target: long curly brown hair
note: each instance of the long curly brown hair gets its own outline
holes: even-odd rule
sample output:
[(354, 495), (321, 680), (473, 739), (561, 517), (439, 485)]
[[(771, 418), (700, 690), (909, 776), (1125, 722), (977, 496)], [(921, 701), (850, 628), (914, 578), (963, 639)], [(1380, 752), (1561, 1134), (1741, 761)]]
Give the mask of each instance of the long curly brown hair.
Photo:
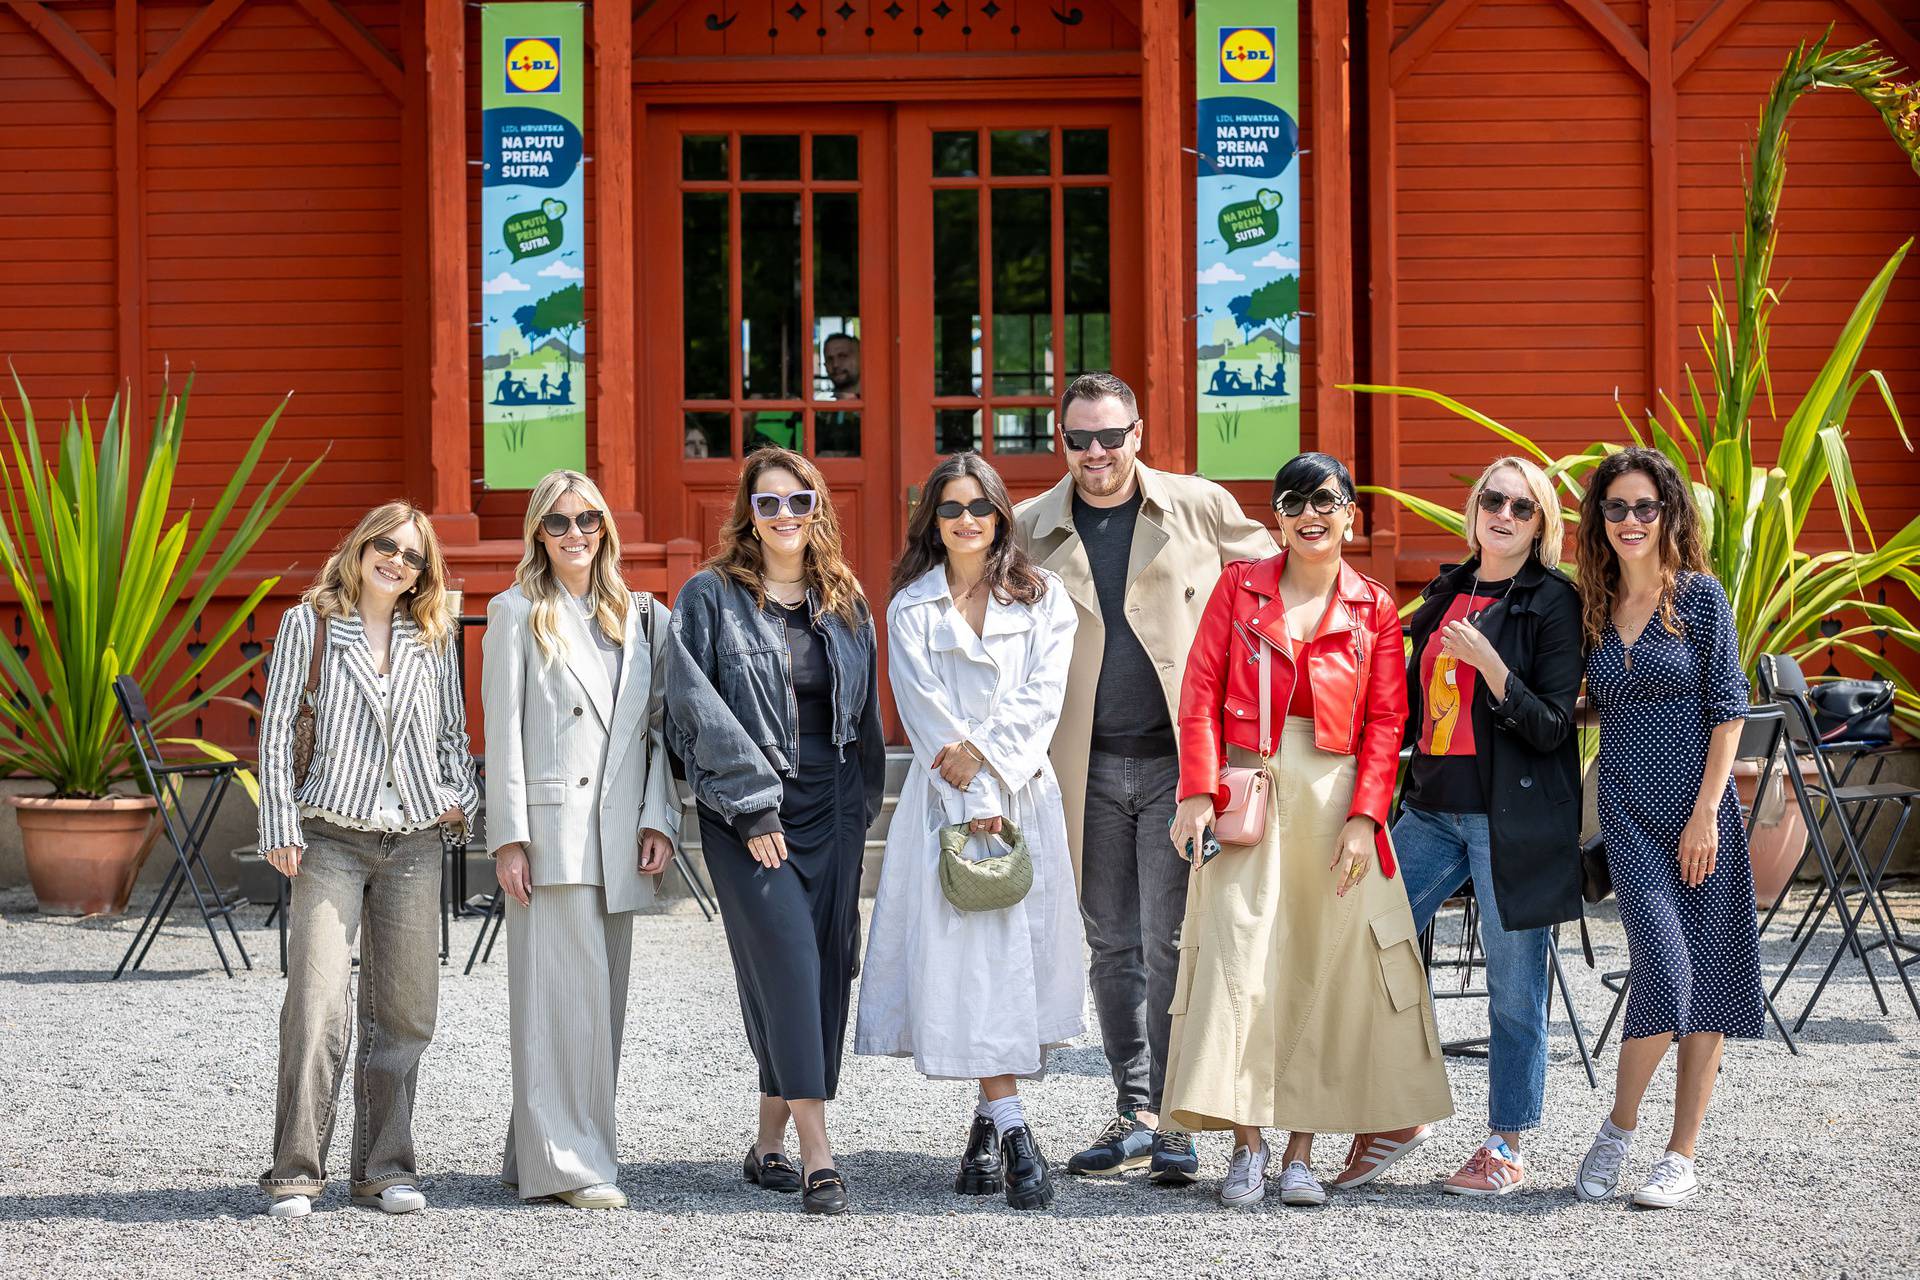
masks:
[(1015, 540), (1012, 502), (998, 473), (980, 454), (965, 452), (942, 459), (929, 474), (906, 531), (906, 545), (893, 570), (890, 590), (896, 593), (947, 560), (947, 551), (939, 530), (936, 510), (949, 483), (966, 476), (975, 480), (994, 507), (995, 533), (986, 557), (983, 579), (999, 602), (1032, 604), (1043, 598), (1047, 583)]
[(1701, 525), (1688, 486), (1670, 459), (1656, 450), (1634, 447), (1611, 453), (1591, 474), (1582, 500), (1577, 546), (1577, 579), (1583, 606), (1583, 627), (1588, 645), (1601, 645), (1620, 587), (1620, 563), (1609, 541), (1601, 505), (1612, 483), (1627, 473), (1640, 473), (1653, 482), (1663, 507), (1655, 526), (1659, 541), (1662, 584), (1656, 615), (1669, 634), (1680, 635), (1683, 629), (1675, 605), (1676, 584), (1680, 573), (1708, 571)]
[(753, 452), (744, 461), (731, 512), (720, 530), (718, 549), (705, 566), (751, 590), (760, 606), (765, 607), (764, 557), (754, 529), (750, 502), (760, 475), (771, 469), (784, 469), (817, 494), (815, 509), (807, 519), (808, 537), (803, 557), (803, 575), (808, 587), (817, 594), (824, 610), (837, 616), (850, 627), (858, 626), (870, 612), (860, 585), (844, 555), (841, 528), (823, 476), (813, 463), (799, 453), (776, 447), (764, 447)]

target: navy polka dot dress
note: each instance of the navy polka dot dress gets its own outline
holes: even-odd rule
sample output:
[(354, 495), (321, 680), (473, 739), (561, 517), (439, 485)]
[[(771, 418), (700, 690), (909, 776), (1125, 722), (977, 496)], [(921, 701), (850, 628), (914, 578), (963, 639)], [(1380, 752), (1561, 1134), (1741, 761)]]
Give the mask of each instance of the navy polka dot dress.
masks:
[(1588, 694), (1600, 712), (1599, 812), (1620, 915), (1627, 934), (1631, 978), (1624, 1033), (1625, 1038), (1715, 1032), (1744, 1039), (1764, 1035), (1764, 1008), (1759, 968), (1754, 889), (1745, 826), (1731, 780), (1719, 808), (1716, 868), (1697, 888), (1681, 883), (1678, 856), (1680, 838), (1698, 795), (1713, 727), (1747, 715), (1749, 687), (1740, 667), (1730, 608), (1722, 586), (1709, 574), (1685, 574), (1676, 587), (1675, 609), (1684, 634), (1669, 634), (1656, 613), (1628, 652), (1611, 624), (1586, 664)]

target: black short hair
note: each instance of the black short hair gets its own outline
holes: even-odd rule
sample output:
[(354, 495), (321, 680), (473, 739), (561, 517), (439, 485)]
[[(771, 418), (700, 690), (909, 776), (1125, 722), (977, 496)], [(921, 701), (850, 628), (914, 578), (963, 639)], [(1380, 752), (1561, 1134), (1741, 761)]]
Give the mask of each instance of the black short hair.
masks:
[(1114, 398), (1120, 402), (1131, 418), (1139, 417), (1136, 395), (1129, 385), (1111, 372), (1097, 371), (1083, 374), (1074, 379), (1063, 394), (1060, 410), (1060, 422), (1063, 430), (1067, 409), (1077, 400), (1094, 401), (1105, 398)]
[(1290, 491), (1304, 495), (1309, 494), (1330, 478), (1348, 502), (1357, 501), (1357, 490), (1351, 473), (1343, 463), (1331, 455), (1314, 450), (1297, 454), (1280, 468), (1274, 479), (1271, 502), (1277, 503), (1283, 493)]

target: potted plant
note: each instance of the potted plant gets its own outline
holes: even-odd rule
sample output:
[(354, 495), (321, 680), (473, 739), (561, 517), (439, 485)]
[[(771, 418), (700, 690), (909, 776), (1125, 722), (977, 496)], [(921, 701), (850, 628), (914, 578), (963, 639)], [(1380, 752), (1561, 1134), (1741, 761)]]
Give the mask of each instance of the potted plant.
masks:
[[(1920, 731), (1920, 693), (1906, 673), (1862, 641), (1872, 634), (1920, 652), (1920, 632), (1898, 607), (1888, 604), (1881, 584), (1920, 589), (1920, 517), (1886, 540), (1878, 541), (1857, 487), (1847, 442), (1847, 421), (1856, 397), (1870, 391), (1884, 402), (1904, 443), (1913, 448), (1884, 378), (1878, 370), (1857, 371), (1861, 355), (1892, 281), (1913, 243), (1902, 243), (1867, 287), (1822, 365), (1786, 418), (1773, 462), (1756, 460), (1751, 420), (1758, 400), (1772, 411), (1776, 386), (1768, 361), (1770, 326), (1779, 298), (1770, 285), (1785, 167), (1788, 113), (1800, 98), (1821, 88), (1848, 89), (1879, 113), (1893, 138), (1920, 172), (1920, 87), (1895, 83), (1893, 59), (1878, 57), (1872, 41), (1835, 54), (1824, 51), (1831, 29), (1810, 47), (1802, 45), (1789, 57), (1762, 109), (1745, 187), (1744, 217), (1730, 295), (1717, 284), (1711, 291), (1710, 329), (1702, 334), (1712, 399), (1687, 367), (1688, 413), (1662, 389), (1658, 408), (1639, 426), (1616, 404), (1630, 441), (1663, 451), (1688, 480), (1701, 510), (1710, 564), (1732, 604), (1743, 666), (1751, 673), (1761, 651), (1784, 651), (1807, 665), (1823, 648), (1849, 655), (1896, 687), (1895, 720), (1910, 733)], [(1584, 476), (1619, 445), (1603, 441), (1556, 459), (1524, 435), (1436, 391), (1410, 387), (1359, 385), (1350, 389), (1424, 399), (1480, 425), (1540, 461), (1577, 513)], [(1763, 902), (1778, 893), (1800, 858), (1806, 840), (1797, 806), (1787, 805), (1779, 822), (1755, 834), (1753, 859)], [(1823, 492), (1839, 511), (1846, 547), (1816, 551), (1801, 546), (1808, 515)], [(1452, 533), (1463, 533), (1461, 513), (1397, 490), (1370, 487)]]
[[(253, 587), (196, 643), (186, 643), (196, 617), (206, 624), (214, 596), (319, 464), (317, 460), (287, 482), (284, 463), (245, 506), (241, 500), (285, 402), (264, 422), (195, 534), (192, 508), (169, 517), (192, 379), (176, 398), (164, 382), (151, 440), (137, 452), (117, 396), (96, 439), (85, 403), (70, 411), (53, 461), (42, 452), (31, 404), (16, 374), (19, 422), (0, 404), (10, 450), (0, 458), (7, 505), (0, 515), (0, 559), (24, 619), (31, 661), (11, 644), (0, 644), (0, 769), (47, 783), (49, 794), (10, 797), (20, 825), (28, 874), (42, 911), (92, 913), (122, 911), (157, 826), (155, 798), (114, 790), (136, 776), (133, 749), (112, 693), (112, 680), (130, 671), (148, 694), (156, 734), (194, 714), (246, 672), (258, 658), (215, 670), (233, 634), (279, 581), (271, 576)], [(222, 761), (233, 755), (197, 738), (162, 738)]]

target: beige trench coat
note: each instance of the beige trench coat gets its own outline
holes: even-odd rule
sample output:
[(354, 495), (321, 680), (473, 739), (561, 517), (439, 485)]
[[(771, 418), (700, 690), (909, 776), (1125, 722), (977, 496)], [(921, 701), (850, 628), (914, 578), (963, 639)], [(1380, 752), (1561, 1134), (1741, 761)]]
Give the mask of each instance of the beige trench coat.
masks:
[[(1126, 595), (1128, 622), (1157, 670), (1170, 721), (1176, 724), (1186, 657), (1214, 582), (1228, 562), (1269, 557), (1277, 551), (1268, 529), (1245, 516), (1238, 502), (1222, 487), (1202, 478), (1156, 471), (1137, 463), (1143, 501), (1128, 568)], [(1015, 512), (1016, 536), (1040, 565), (1058, 575), (1075, 604), (1078, 622), (1064, 707), (1050, 752), (1065, 803), (1067, 831), (1075, 872), (1079, 876), (1094, 701), (1104, 654), (1105, 630), (1087, 556), (1073, 522), (1073, 482), (1070, 474), (1049, 490), (1018, 505)]]

